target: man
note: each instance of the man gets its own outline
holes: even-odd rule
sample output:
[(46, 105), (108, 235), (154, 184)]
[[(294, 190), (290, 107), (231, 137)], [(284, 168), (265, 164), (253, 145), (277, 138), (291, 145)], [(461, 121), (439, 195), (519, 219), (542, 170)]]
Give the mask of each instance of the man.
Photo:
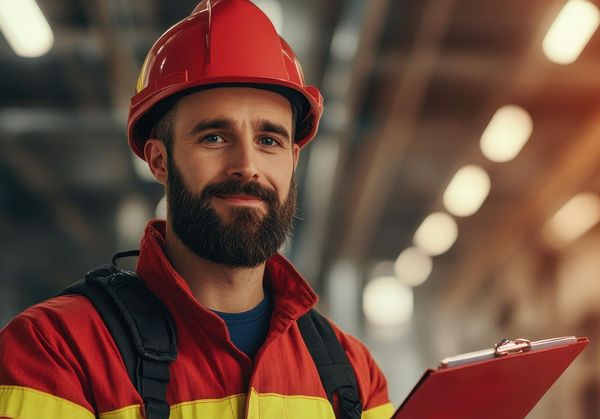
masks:
[[(157, 180), (166, 187), (168, 207), (167, 221), (150, 221), (143, 236), (136, 272), (150, 290), (161, 299), (171, 315), (177, 332), (177, 357), (171, 364), (166, 396), (172, 418), (333, 418), (340, 415), (340, 395), (331, 404), (297, 323), (315, 305), (317, 297), (293, 266), (277, 252), (290, 231), (296, 203), (294, 175), (301, 147), (314, 137), (322, 109), (322, 98), (315, 87), (305, 86), (299, 64), (290, 48), (277, 34), (267, 17), (248, 0), (205, 0), (185, 19), (166, 32), (151, 49), (143, 66), (129, 116), (129, 143), (136, 154), (145, 160)], [(0, 418), (144, 418), (144, 401), (133, 385), (115, 341), (91, 302), (81, 295), (63, 295), (37, 305), (20, 314), (0, 333)], [(354, 371), (364, 419), (388, 418), (392, 413), (385, 379), (362, 343), (332, 326)]]

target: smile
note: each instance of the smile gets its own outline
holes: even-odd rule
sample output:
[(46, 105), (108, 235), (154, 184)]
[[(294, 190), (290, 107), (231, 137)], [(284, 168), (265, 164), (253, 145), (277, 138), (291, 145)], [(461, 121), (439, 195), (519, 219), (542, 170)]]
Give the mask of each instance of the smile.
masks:
[(241, 195), (231, 195), (217, 196), (217, 198), (226, 202), (233, 205), (238, 205), (257, 206), (262, 205), (264, 201), (256, 196), (240, 194)]

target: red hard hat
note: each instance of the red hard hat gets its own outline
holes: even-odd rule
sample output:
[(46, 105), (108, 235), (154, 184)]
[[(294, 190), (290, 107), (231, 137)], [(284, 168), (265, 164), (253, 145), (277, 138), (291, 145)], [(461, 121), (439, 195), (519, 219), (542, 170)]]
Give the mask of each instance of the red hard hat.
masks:
[(139, 76), (135, 94), (131, 100), (128, 121), (128, 139), (131, 149), (144, 160), (143, 148), (157, 113), (158, 104), (173, 96), (192, 88), (234, 85), (258, 87), (282, 93), (292, 101), (302, 100), (299, 122), (296, 127), (296, 143), (302, 147), (315, 136), (323, 108), (323, 98), (316, 87), (306, 85), (301, 68), (296, 56), (289, 46), (277, 33), (267, 16), (249, 0), (203, 0), (192, 12), (190, 16), (177, 23), (163, 34), (151, 48), (144, 62)]

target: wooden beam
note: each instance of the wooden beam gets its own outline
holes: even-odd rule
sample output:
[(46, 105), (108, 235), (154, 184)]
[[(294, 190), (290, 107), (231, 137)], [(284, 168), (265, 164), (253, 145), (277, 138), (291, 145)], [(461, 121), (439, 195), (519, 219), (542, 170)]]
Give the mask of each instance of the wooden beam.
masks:
[[(371, 0), (365, 4), (356, 54), (352, 62), (347, 91), (342, 93), (346, 97), (336, 99), (345, 104), (346, 118), (346, 125), (337, 137), (326, 135), (310, 148), (309, 172), (306, 177), (308, 190), (306, 192), (306, 217), (303, 231), (296, 243), (297, 251), (296, 262), (306, 276), (314, 280), (313, 286), (320, 290), (321, 284), (319, 274), (323, 271), (326, 252), (328, 221), (332, 207), (336, 204), (335, 193), (340, 191), (334, 187), (335, 180), (342, 177), (343, 165), (350, 147), (349, 142), (354, 126), (351, 122), (359, 111), (359, 106), (366, 93), (366, 80), (374, 66), (378, 46), (390, 0)], [(323, 173), (318, 167), (332, 165), (330, 173)], [(327, 155), (313, 156), (313, 150)], [(333, 78), (337, 78), (340, 74), (333, 74)], [(330, 66), (329, 72), (333, 71)]]
[(134, 47), (125, 30), (120, 29), (121, 25), (111, 13), (110, 3), (115, 1), (95, 0), (87, 4), (87, 10), (105, 54), (109, 71), (109, 83), (113, 107), (119, 114), (126, 115), (139, 73), (139, 65), (134, 54)]
[(99, 258), (105, 256), (106, 238), (100, 235), (87, 220), (86, 216), (61, 193), (61, 188), (52, 173), (48, 170), (19, 144), (15, 142), (3, 144), (3, 151), (0, 157), (6, 166), (11, 168), (23, 184), (40, 199), (47, 203), (52, 217), (56, 223), (75, 243), (79, 243), (83, 251)]
[[(434, 70), (435, 77), (448, 82), (471, 83), (480, 85), (490, 83), (488, 81), (506, 77), (507, 64), (515, 61), (509, 61), (504, 54), (495, 54), (491, 52), (487, 54), (465, 51), (441, 51)], [(555, 67), (552, 74), (553, 88), (569, 88), (577, 90), (600, 88), (600, 60), (595, 60), (585, 57), (572, 65), (568, 66)], [(378, 78), (388, 78), (398, 73), (398, 69), (402, 69), (407, 65), (409, 58), (403, 52), (391, 51), (382, 55), (375, 69)], [(521, 69), (521, 74), (513, 81), (515, 90), (527, 89), (530, 85), (540, 79), (539, 69), (536, 65)], [(539, 57), (540, 51), (534, 51)]]
[(338, 244), (337, 257), (359, 260), (365, 256), (373, 237), (392, 189), (396, 168), (412, 135), (425, 94), (436, 65), (440, 52), (441, 44), (454, 8), (454, 0), (430, 0), (425, 6), (425, 11), (417, 32), (416, 38), (405, 67), (402, 72), (394, 89), (392, 102), (382, 119), (382, 126), (365, 141), (366, 146), (359, 151), (360, 158), (351, 173), (338, 180), (338, 185), (352, 185), (349, 196), (343, 206), (347, 210), (340, 230), (343, 234)]

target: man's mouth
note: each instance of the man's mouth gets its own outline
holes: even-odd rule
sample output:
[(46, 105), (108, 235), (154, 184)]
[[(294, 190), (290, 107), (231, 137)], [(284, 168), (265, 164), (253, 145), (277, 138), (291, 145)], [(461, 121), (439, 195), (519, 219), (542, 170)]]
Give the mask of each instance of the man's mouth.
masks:
[(235, 205), (246, 205), (253, 206), (262, 205), (264, 201), (256, 196), (252, 195), (242, 194), (237, 194), (235, 195), (217, 195), (217, 199), (218, 198), (230, 204)]

